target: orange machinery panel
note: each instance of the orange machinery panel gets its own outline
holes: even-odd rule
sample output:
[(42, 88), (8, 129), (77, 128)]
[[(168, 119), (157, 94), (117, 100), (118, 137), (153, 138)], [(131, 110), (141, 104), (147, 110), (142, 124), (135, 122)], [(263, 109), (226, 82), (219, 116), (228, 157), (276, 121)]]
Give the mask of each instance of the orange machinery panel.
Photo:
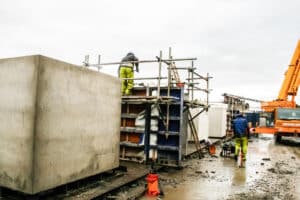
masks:
[(121, 137), (120, 138), (121, 142), (126, 141), (127, 141), (138, 144), (140, 141), (140, 135), (142, 134), (138, 133), (121, 133)]

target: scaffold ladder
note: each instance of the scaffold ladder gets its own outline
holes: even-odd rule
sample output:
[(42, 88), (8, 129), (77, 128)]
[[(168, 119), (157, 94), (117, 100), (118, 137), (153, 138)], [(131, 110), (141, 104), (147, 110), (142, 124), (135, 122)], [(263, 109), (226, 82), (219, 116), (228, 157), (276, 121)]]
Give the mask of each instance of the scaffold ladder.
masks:
[(180, 77), (178, 71), (174, 62), (173, 61), (170, 65), (170, 68), (172, 72), (172, 79), (176, 81), (176, 85), (178, 83), (180, 83)]

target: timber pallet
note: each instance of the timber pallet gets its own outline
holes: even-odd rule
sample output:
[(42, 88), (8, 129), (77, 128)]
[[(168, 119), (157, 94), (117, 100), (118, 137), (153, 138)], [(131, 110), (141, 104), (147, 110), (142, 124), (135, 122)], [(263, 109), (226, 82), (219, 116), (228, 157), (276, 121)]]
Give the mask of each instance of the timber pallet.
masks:
[[(142, 165), (135, 163), (131, 162), (121, 161), (119, 167), (113, 170), (106, 172), (71, 183), (34, 195), (28, 195), (5, 188), (1, 188), (0, 193), (1, 194), (0, 199), (3, 200), (41, 200), (39, 199), (48, 200), (58, 199), (65, 200), (82, 200), (99, 199), (103, 199), (111, 194), (117, 191), (122, 187), (132, 183), (137, 180), (143, 179), (151, 170), (151, 166), (147, 165)], [(160, 169), (159, 165), (156, 169)]]

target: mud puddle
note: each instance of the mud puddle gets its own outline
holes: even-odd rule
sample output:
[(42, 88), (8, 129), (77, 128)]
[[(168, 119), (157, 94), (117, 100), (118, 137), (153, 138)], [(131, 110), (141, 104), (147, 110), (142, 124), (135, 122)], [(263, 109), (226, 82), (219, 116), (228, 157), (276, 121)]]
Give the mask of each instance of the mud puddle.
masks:
[(300, 199), (300, 151), (299, 144), (293, 140), (290, 145), (287, 141), (279, 145), (274, 144), (272, 137), (267, 136), (263, 136), (263, 139), (253, 138), (251, 143), (249, 143), (247, 162), (245, 168), (238, 168), (235, 161), (231, 158), (226, 158), (222, 157), (214, 158), (207, 155), (204, 159), (198, 160), (199, 159), (187, 160), (187, 166), (182, 170), (175, 170), (171, 169), (168, 171), (160, 173), (160, 183), (163, 189), (164, 196), (152, 198), (146, 197), (139, 198), (142, 199), (186, 200), (211, 199), (222, 199), (226, 200), (245, 199)]

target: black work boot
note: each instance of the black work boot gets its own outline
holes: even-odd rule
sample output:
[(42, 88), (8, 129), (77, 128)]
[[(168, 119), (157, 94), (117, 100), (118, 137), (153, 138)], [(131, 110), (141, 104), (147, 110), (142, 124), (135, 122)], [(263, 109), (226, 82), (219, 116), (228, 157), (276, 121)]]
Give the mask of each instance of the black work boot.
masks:
[(237, 161), (238, 160), (238, 156), (236, 155), (234, 155), (234, 160)]

